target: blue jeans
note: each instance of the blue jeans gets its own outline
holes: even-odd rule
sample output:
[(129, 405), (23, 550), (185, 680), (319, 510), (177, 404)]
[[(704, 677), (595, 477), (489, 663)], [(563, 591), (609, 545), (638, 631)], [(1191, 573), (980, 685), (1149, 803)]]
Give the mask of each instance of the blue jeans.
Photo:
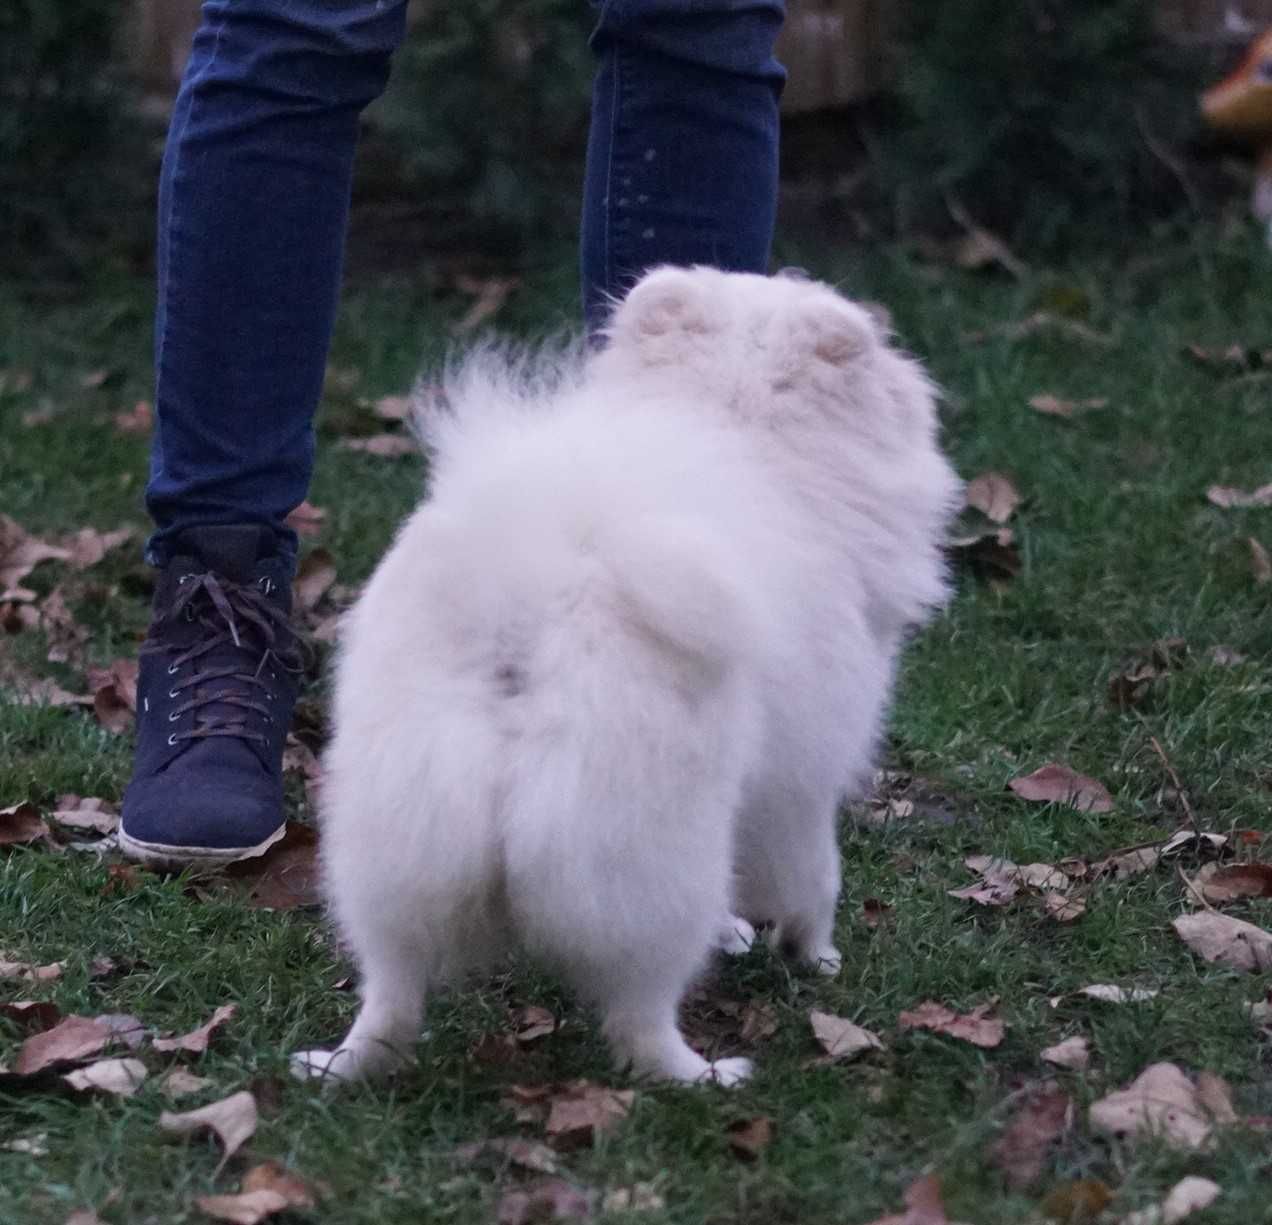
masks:
[[(156, 417), (147, 505), (157, 529), (147, 546), (150, 561), (165, 564), (176, 536), (187, 527), (254, 522), (274, 528), (281, 552), (294, 556), (297, 541), (283, 519), (306, 496), (315, 452), (313, 427), (336, 310), (359, 114), (386, 86), (391, 55), (404, 35), (405, 0), (207, 0), (172, 118), (160, 184), (156, 334)], [(705, 263), (729, 269), (763, 271), (767, 264), (776, 203), (779, 93), (785, 76), (772, 51), (784, 14), (784, 0), (604, 0), (592, 42), (598, 61), (583, 197), (581, 256), (585, 317), (593, 330), (602, 322), (607, 303), (654, 263)]]

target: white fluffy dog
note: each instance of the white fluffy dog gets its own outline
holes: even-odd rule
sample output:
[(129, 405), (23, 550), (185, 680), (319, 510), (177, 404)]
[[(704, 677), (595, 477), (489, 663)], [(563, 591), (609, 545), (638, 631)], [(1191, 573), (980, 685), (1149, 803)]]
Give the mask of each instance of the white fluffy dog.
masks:
[(520, 947), (556, 968), (598, 1009), (615, 1056), (641, 1076), (732, 1084), (751, 1070), (745, 1058), (707, 1062), (687, 1045), (677, 1026), (677, 1004), (723, 932), (768, 922), (781, 952), (834, 974), (833, 923), (840, 880), (835, 817), (840, 800), (867, 779), (903, 636), (947, 595), (940, 547), (960, 486), (938, 446), (933, 391), (917, 363), (891, 349), (868, 313), (821, 283), (668, 267), (648, 274), (615, 311), (604, 351), (552, 361), (474, 356), (447, 383), (452, 415), (429, 425), (436, 451), (432, 496), (406, 523), (345, 624), (323, 794), (323, 853), (331, 908), (362, 973), (362, 1010), (337, 1051), (298, 1054), (298, 1072), (354, 1079), (386, 1072), (407, 1059), (420, 1034), (425, 993)]

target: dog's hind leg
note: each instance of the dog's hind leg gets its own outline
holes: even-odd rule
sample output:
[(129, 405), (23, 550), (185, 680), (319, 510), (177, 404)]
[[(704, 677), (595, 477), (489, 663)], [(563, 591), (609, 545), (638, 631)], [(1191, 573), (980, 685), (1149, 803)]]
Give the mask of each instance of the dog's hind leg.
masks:
[(421, 1031), (425, 993), (425, 962), (418, 949), (390, 940), (359, 961), (366, 977), (361, 991), (362, 1004), (351, 1030), (334, 1051), (313, 1050), (297, 1052), (291, 1062), (293, 1074), (302, 1079), (315, 1078), (346, 1082), (378, 1079), (408, 1064)]

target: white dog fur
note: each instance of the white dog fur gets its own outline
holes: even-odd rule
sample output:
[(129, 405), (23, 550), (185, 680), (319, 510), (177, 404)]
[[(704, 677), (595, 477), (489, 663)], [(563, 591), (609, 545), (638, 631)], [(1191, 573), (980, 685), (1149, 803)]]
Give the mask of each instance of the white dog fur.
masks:
[(891, 348), (866, 310), (811, 281), (665, 268), (650, 272), (617, 308), (600, 353), (516, 361), (494, 349), (472, 356), (447, 382), (452, 415), (430, 424), (436, 451), (431, 498), (407, 521), (345, 623), (323, 792), (323, 855), (330, 906), (362, 974), (362, 1010), (338, 1050), (296, 1055), (297, 1071), (352, 1080), (388, 1072), (408, 1058), (420, 1034), (425, 994), (520, 948), (560, 971), (600, 1012), (615, 1057), (640, 1076), (735, 1083), (751, 1070), (741, 1057), (708, 1063), (685, 1043), (676, 1022), (679, 1000), (716, 943), (747, 944), (751, 924), (772, 923), (778, 949), (832, 974), (840, 967), (832, 930), (840, 879), (835, 817), (840, 800), (867, 780), (903, 636), (947, 597), (940, 544), (960, 491), (939, 446), (933, 391), (917, 363)]

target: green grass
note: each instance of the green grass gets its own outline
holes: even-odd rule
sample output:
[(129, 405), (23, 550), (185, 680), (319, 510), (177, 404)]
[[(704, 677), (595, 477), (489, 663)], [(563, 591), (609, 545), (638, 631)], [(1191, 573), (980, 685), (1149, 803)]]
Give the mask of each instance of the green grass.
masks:
[[(1117, 1192), (1117, 1215), (1158, 1199), (1187, 1172), (1215, 1178), (1225, 1195), (1197, 1220), (1219, 1225), (1272, 1222), (1267, 1134), (1226, 1132), (1213, 1152), (1191, 1156), (1094, 1137), (1082, 1113), (1029, 1192), (1009, 1193), (985, 1153), (1008, 1117), (1012, 1092), (1044, 1074), (1037, 1051), (1074, 1033), (1091, 1037), (1094, 1057), (1087, 1075), (1059, 1074), (1081, 1107), (1159, 1058), (1229, 1078), (1241, 1114), (1272, 1115), (1270, 1046), (1241, 1012), (1269, 983), (1202, 964), (1174, 938), (1169, 921), (1187, 907), (1174, 867), (1094, 890), (1085, 917), (1061, 928), (1029, 906), (982, 910), (945, 892), (968, 882), (964, 854), (1003, 853), (1021, 862), (1100, 853), (1170, 832), (1184, 815), (1149, 740), (1164, 745), (1204, 826), (1272, 831), (1272, 613), (1268, 588), (1253, 584), (1244, 538), (1255, 532), (1272, 546), (1272, 511), (1218, 511), (1202, 495), (1212, 482), (1254, 486), (1272, 479), (1272, 377), (1222, 381), (1181, 357), (1183, 345), (1272, 344), (1271, 257), (1251, 236), (1161, 234), (1131, 259), (1035, 273), (1022, 282), (922, 265), (901, 249), (834, 255), (792, 243), (782, 256), (892, 309), (899, 332), (947, 388), (948, 439), (961, 472), (1008, 471), (1028, 499), (1015, 522), (1024, 571), (999, 589), (964, 580), (952, 609), (909, 652), (889, 733), (888, 765), (918, 775), (940, 799), (926, 819), (844, 831), (843, 972), (833, 983), (796, 977), (761, 950), (717, 971), (713, 992), (771, 1003), (781, 1025), (757, 1051), (758, 1077), (739, 1091), (642, 1088), (629, 1120), (595, 1148), (563, 1157), (570, 1178), (596, 1190), (652, 1182), (667, 1206), (629, 1219), (690, 1225), (857, 1225), (899, 1208), (904, 1187), (930, 1167), (941, 1173), (951, 1219), (994, 1225), (1025, 1220), (1051, 1188), (1078, 1177), (1100, 1178)], [(499, 1101), (509, 1083), (588, 1076), (616, 1084), (593, 1024), (556, 985), (523, 967), (435, 1003), (418, 1069), (387, 1090), (327, 1098), (285, 1079), (286, 1052), (337, 1038), (356, 1001), (332, 986), (345, 973), (317, 915), (249, 910), (229, 896), (196, 897), (183, 879), (148, 876), (136, 892), (102, 895), (107, 869), (92, 855), (17, 848), (0, 856), (0, 951), (41, 961), (69, 959), (63, 979), (45, 984), (0, 983), (0, 999), (52, 998), (68, 1013), (134, 1012), (155, 1029), (186, 1030), (231, 1000), (241, 1009), (195, 1068), (216, 1084), (191, 1105), (254, 1086), (267, 1106), (250, 1155), (277, 1158), (330, 1185), (332, 1197), (305, 1219), (344, 1223), (488, 1222), (516, 1172), (457, 1165), (449, 1155), (459, 1142), (520, 1131)], [(0, 368), (32, 370), (32, 389), (0, 398), (4, 510), (33, 532), (142, 522), (145, 443), (112, 430), (108, 415), (149, 394), (147, 286), (115, 281), (73, 301), (33, 309), (12, 287), (0, 293)], [(152, 1078), (132, 1100), (86, 1100), (49, 1089), (0, 1087), (0, 1141), (46, 1131), (47, 1157), (0, 1151), (0, 1223), (61, 1223), (73, 1208), (97, 1206), (105, 1222), (198, 1221), (194, 1196), (237, 1189), (241, 1158), (221, 1172), (213, 1145), (164, 1143), (155, 1120), (167, 1103), (155, 1084), (172, 1057), (148, 1054)], [(343, 583), (363, 580), (421, 485), (418, 463), (364, 458), (330, 446), (339, 431), (370, 426), (348, 393), (326, 405), (313, 501), (329, 512), (321, 542), (336, 555)], [(127, 778), (129, 746), (76, 712), (0, 705), (0, 805), (72, 791), (118, 799)], [(348, 296), (332, 362), (360, 373), (355, 395), (396, 393), (439, 347), (460, 304), (403, 280), (355, 287)], [(131, 651), (145, 622), (146, 572), (126, 549), (68, 583), (99, 662)], [(927, 998), (969, 1007), (998, 995), (1008, 1037), (996, 1051), (896, 1029), (897, 1013)], [(1008, 779), (1055, 759), (1105, 781), (1117, 803), (1105, 816), (1022, 803), (1004, 789)], [(1107, 678), (1135, 648), (1171, 634), (1188, 640), (1189, 656), (1135, 713), (1108, 705)], [(509, 1006), (542, 1002), (565, 1016), (565, 1029), (504, 1066), (467, 1057), (479, 1034), (502, 1029)], [(573, 315), (573, 285), (567, 263), (532, 270), (500, 322), (523, 331), (558, 326)], [(810, 1007), (845, 1014), (885, 1036), (887, 1053), (849, 1065), (811, 1067)], [(974, 344), (964, 338), (1064, 300), (1113, 343), (1101, 346), (1052, 332)], [(1157, 1000), (1133, 1007), (1048, 999), (1094, 981), (1159, 987)], [(773, 1118), (777, 1135), (757, 1162), (741, 1163), (727, 1148), (726, 1125), (757, 1114)], [(1025, 401), (1042, 392), (1109, 398), (1108, 408), (1068, 422), (1038, 416)], [(0, 640), (8, 658), (75, 684), (76, 674), (44, 663), (37, 636)], [(866, 896), (890, 903), (892, 922), (872, 931), (860, 918)], [(95, 954), (110, 954), (129, 972), (90, 980), (86, 965)], [(105, 390), (81, 390), (79, 376), (102, 365), (117, 372)], [(1249, 657), (1241, 667), (1213, 666), (1206, 651), (1221, 644)], [(19, 417), (47, 401), (56, 423), (26, 430)], [(12, 1057), (21, 1035), (0, 1018), (0, 1062)], [(1272, 901), (1233, 910), (1272, 927)], [(42, 592), (66, 575), (49, 564), (30, 580)]]

